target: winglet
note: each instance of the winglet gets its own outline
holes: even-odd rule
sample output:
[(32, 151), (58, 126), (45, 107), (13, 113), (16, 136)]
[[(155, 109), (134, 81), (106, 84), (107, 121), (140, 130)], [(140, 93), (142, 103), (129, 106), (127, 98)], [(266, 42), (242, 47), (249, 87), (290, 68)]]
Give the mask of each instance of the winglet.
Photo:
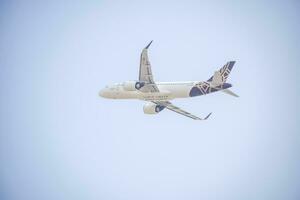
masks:
[(153, 41), (153, 40), (144, 48), (147, 49), (148, 49), (151, 44)]
[(205, 120), (209, 118), (212, 113), (210, 113), (203, 119)]

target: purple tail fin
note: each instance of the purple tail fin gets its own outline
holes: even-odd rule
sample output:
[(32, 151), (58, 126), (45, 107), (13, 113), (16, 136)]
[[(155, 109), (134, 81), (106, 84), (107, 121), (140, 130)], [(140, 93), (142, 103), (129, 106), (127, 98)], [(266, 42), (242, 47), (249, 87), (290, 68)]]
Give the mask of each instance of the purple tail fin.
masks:
[(232, 69), (234, 64), (235, 64), (235, 61), (230, 61), (228, 62), (219, 70), (215, 72), (214, 76), (213, 76), (206, 81), (211, 82), (212, 82), (216, 81), (220, 83), (220, 84), (225, 83)]

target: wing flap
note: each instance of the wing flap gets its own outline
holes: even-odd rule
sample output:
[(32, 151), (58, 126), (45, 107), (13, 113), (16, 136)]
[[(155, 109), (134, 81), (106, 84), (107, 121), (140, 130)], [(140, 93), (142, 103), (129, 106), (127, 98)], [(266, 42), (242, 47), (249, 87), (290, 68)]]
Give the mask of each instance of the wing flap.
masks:
[(223, 89), (225, 90), (220, 90), (223, 92), (227, 94), (231, 95), (235, 97), (239, 97), (239, 96), (230, 90), (228, 89)]

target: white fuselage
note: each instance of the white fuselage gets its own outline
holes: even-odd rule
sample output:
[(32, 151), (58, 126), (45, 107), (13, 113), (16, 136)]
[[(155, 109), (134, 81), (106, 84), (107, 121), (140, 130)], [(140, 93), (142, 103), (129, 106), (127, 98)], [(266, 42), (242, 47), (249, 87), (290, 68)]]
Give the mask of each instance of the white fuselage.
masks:
[(107, 86), (99, 92), (99, 95), (106, 98), (117, 99), (137, 99), (149, 101), (156, 100), (171, 100), (177, 98), (185, 98), (190, 97), (189, 93), (191, 89), (195, 83), (194, 81), (187, 81), (183, 82), (156, 82), (156, 84), (159, 90), (159, 92), (153, 92), (155, 93), (147, 92), (142, 92), (138, 90), (133, 90), (129, 91), (124, 89), (124, 84), (120, 83), (109, 86)]

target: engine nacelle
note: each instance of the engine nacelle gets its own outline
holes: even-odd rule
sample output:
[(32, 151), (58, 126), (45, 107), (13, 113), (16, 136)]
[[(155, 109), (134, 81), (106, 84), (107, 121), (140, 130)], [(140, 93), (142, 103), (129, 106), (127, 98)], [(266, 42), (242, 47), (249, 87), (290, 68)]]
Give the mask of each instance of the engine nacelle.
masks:
[(144, 82), (134, 81), (125, 81), (123, 84), (123, 86), (124, 90), (129, 91), (133, 91), (138, 90), (144, 86), (145, 84)]
[(143, 110), (145, 114), (156, 114), (163, 110), (165, 107), (163, 106), (157, 105), (153, 103), (149, 102), (147, 103), (143, 106)]
[(138, 90), (142, 88), (145, 84), (145, 82), (136, 82), (135, 84), (135, 88)]

